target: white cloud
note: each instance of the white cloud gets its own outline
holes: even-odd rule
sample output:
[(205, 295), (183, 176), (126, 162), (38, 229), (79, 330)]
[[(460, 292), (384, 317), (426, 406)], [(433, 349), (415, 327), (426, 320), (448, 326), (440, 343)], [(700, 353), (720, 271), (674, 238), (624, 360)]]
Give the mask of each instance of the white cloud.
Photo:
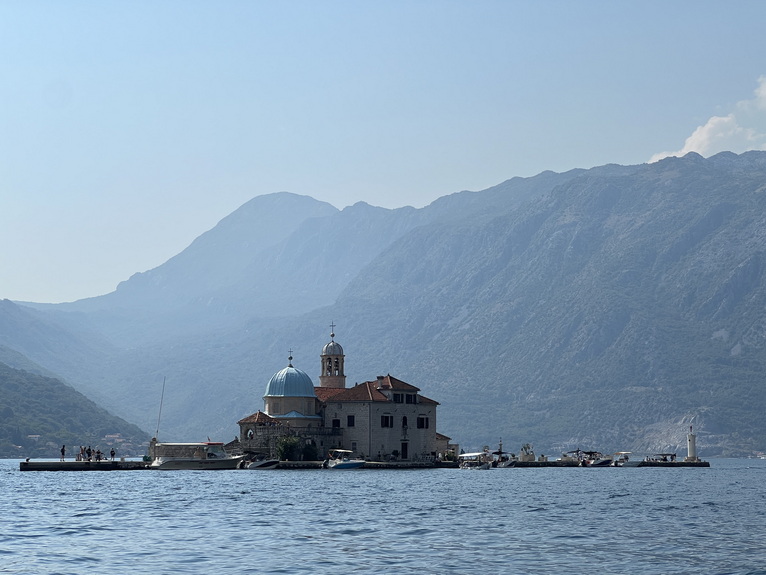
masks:
[(704, 125), (697, 127), (694, 131), (686, 140), (683, 147), (677, 151), (656, 153), (651, 157), (650, 162), (655, 162), (666, 157), (675, 156), (682, 156), (690, 152), (696, 152), (703, 156), (709, 156), (724, 151), (740, 153), (750, 150), (766, 150), (766, 76), (761, 76), (758, 80), (758, 86), (754, 92), (755, 98), (738, 102), (733, 112), (725, 116), (713, 116)]

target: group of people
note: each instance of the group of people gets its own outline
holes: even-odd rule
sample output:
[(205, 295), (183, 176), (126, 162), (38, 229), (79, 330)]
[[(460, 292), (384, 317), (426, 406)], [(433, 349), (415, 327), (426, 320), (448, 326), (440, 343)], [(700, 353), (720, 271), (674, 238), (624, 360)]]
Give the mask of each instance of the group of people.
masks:
[[(97, 461), (107, 460), (107, 453), (103, 452), (99, 449), (93, 450), (90, 445), (87, 447), (81, 446), (75, 456), (75, 460), (78, 461)], [(61, 461), (65, 461), (66, 450), (66, 446), (63, 444), (60, 451), (61, 455)], [(112, 461), (114, 461), (116, 453), (114, 448), (112, 448), (108, 454)]]

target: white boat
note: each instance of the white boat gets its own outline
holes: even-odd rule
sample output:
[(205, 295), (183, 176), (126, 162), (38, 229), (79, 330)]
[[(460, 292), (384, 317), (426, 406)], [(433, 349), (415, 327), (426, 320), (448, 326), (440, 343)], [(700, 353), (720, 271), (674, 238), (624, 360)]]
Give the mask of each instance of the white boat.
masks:
[(613, 457), (610, 455), (605, 455), (597, 451), (586, 451), (582, 452), (585, 458), (583, 460), (582, 465), (590, 467), (604, 467), (613, 466)]
[(153, 442), (150, 446), (150, 455), (152, 459), (149, 467), (153, 469), (168, 470), (200, 470), (237, 469), (244, 457), (243, 455), (236, 456), (228, 454), (220, 442), (176, 443), (161, 443)]
[(350, 469), (357, 469), (365, 465), (365, 460), (361, 459), (352, 459), (351, 456), (353, 452), (349, 450), (339, 449), (332, 449), (329, 453), (329, 457), (324, 466), (329, 469), (337, 469), (341, 470)]
[(258, 456), (253, 460), (247, 463), (245, 466), (246, 469), (257, 470), (274, 469), (279, 463), (279, 459), (271, 459), (263, 455), (262, 456)]
[(630, 460), (629, 456), (632, 452), (625, 451), (621, 451), (614, 454), (614, 461), (613, 465), (617, 467), (636, 467), (640, 466), (640, 460)]
[(500, 440), (498, 450), (493, 452), (492, 455), (495, 456), (494, 461), (491, 463), (492, 467), (501, 468), (513, 467), (517, 461), (515, 454), (509, 452), (503, 451), (503, 444)]
[(486, 470), (491, 468), (491, 455), (487, 452), (477, 452), (473, 453), (463, 453), (458, 456), (459, 466), (460, 469), (467, 469)]

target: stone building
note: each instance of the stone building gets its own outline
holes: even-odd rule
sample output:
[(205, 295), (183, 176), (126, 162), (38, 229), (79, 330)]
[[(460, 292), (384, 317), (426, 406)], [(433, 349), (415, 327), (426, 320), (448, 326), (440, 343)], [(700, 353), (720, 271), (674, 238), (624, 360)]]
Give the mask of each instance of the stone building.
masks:
[(275, 374), (267, 384), (264, 398), (264, 409), (240, 420), (240, 442), (245, 451), (275, 453), (275, 446), (281, 437), (294, 436), (299, 438), (301, 445), (314, 445), (319, 457), (325, 457), (330, 448), (350, 449), (357, 456), (377, 460), (427, 461), (435, 458), (444, 441), (437, 440), (436, 425), (437, 402), (422, 395), (419, 388), (389, 375), (379, 376), (373, 380), (346, 387), (345, 358), (342, 346), (334, 340), (335, 334), (331, 333), (331, 341), (322, 348), (319, 386), (314, 386), (309, 375), (293, 366), (291, 356), (288, 366)]

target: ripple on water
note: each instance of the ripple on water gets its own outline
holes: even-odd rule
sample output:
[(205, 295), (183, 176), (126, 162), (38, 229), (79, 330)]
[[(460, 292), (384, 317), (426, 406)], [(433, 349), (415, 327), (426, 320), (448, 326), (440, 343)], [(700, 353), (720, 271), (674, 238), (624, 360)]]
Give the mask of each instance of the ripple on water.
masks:
[(0, 516), (6, 521), (0, 533), (0, 573), (52, 573), (135, 572), (137, 564), (146, 573), (315, 573), (319, 572), (448, 573), (581, 573), (584, 557), (601, 572), (646, 575), (710, 572), (765, 575), (766, 549), (759, 536), (766, 511), (765, 463), (748, 466), (722, 461), (709, 470), (615, 469), (593, 471), (585, 469), (494, 470), (473, 473), (456, 470), (431, 470), (406, 473), (388, 470), (349, 473), (272, 471), (256, 474), (244, 472), (107, 472), (96, 477), (85, 473), (12, 473), (0, 464), (5, 498), (0, 503)]

